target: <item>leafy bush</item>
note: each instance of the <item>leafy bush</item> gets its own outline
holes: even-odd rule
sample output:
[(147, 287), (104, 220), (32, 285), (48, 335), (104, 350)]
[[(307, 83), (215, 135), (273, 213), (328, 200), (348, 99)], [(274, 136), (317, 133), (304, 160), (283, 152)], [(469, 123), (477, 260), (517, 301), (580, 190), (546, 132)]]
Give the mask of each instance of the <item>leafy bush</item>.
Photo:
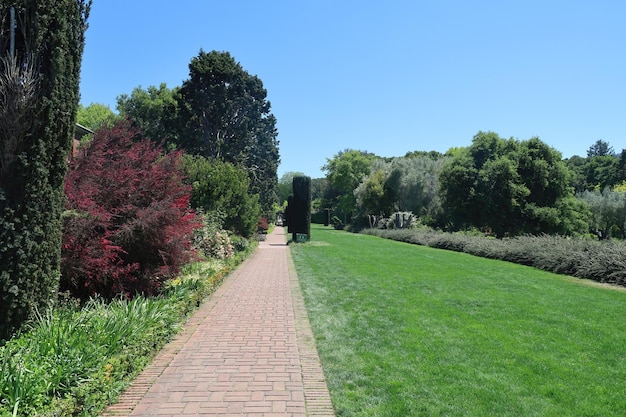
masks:
[(142, 139), (138, 130), (131, 128), (128, 122), (122, 121), (112, 127), (99, 130), (90, 145), (84, 148), (71, 165), (65, 182), (66, 206), (63, 241), (61, 289), (70, 291), (78, 297), (85, 299), (96, 294), (109, 298), (119, 294), (131, 296), (137, 293), (156, 294), (163, 282), (179, 272), (181, 265), (191, 259), (190, 244), (191, 233), (199, 225), (194, 213), (188, 209), (191, 187), (183, 184), (183, 177), (178, 168), (181, 153), (162, 154), (161, 149), (148, 140)]
[(210, 160), (204, 157), (185, 155), (181, 165), (187, 178), (186, 182), (193, 186), (190, 203), (194, 209), (200, 209), (206, 213), (220, 212), (223, 217), (223, 228), (249, 238), (255, 231), (255, 227), (260, 213), (259, 196), (250, 193), (250, 180), (247, 173), (244, 169), (229, 163), (218, 160)]
[(231, 240), (233, 247), (236, 252), (243, 252), (249, 249), (250, 247), (250, 241), (247, 239), (240, 236), (233, 235), (232, 237), (231, 235)]

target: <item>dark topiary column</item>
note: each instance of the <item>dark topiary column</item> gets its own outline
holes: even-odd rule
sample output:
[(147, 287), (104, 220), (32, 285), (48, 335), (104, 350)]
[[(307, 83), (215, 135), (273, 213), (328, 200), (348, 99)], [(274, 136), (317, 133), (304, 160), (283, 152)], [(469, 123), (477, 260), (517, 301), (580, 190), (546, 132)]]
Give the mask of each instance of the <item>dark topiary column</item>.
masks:
[(311, 178), (303, 176), (295, 176), (292, 183), (293, 189), (293, 194), (288, 201), (288, 223), (289, 227), (288, 231), (292, 234), (292, 240), (296, 243), (298, 234), (303, 234), (307, 236), (306, 239), (310, 241), (311, 206)]

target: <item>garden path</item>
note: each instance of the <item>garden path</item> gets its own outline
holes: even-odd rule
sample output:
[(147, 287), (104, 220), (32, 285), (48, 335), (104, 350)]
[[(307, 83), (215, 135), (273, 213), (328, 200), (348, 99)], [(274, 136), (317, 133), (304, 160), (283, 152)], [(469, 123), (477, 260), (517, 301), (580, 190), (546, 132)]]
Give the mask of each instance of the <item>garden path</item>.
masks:
[(320, 417), (335, 417), (307, 316), (298, 281), (282, 227), (276, 227), (259, 246), (253, 255), (237, 268), (191, 318), (181, 333), (157, 355), (153, 363), (142, 372), (116, 404), (106, 410), (102, 416), (153, 416), (168, 417), (179, 416)]

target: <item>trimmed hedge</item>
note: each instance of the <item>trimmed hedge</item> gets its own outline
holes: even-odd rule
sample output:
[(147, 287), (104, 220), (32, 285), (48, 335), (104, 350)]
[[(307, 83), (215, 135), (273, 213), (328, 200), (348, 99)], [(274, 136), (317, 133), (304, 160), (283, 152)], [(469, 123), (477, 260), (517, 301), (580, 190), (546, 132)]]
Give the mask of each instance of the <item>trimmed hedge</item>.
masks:
[(498, 239), (454, 233), (444, 233), (426, 229), (418, 230), (399, 229), (401, 230), (365, 229), (362, 233), (424, 246), (467, 253), (476, 256), (507, 261), (534, 267), (546, 271), (588, 279), (600, 282), (626, 286), (626, 243), (619, 241), (600, 241), (547, 235), (535, 236), (522, 236), (505, 239)]

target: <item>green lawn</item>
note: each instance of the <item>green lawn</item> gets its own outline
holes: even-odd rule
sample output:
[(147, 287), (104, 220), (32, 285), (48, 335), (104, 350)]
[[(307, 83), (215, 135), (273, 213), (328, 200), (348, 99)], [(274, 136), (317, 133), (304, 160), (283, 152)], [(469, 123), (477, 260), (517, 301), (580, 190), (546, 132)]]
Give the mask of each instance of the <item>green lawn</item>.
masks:
[(291, 249), (333, 401), (338, 416), (541, 416), (626, 416), (626, 327), (624, 323), (626, 292), (587, 284), (583, 281), (544, 272), (527, 267), (373, 237), (348, 233), (313, 225), (311, 242), (291, 245)]

